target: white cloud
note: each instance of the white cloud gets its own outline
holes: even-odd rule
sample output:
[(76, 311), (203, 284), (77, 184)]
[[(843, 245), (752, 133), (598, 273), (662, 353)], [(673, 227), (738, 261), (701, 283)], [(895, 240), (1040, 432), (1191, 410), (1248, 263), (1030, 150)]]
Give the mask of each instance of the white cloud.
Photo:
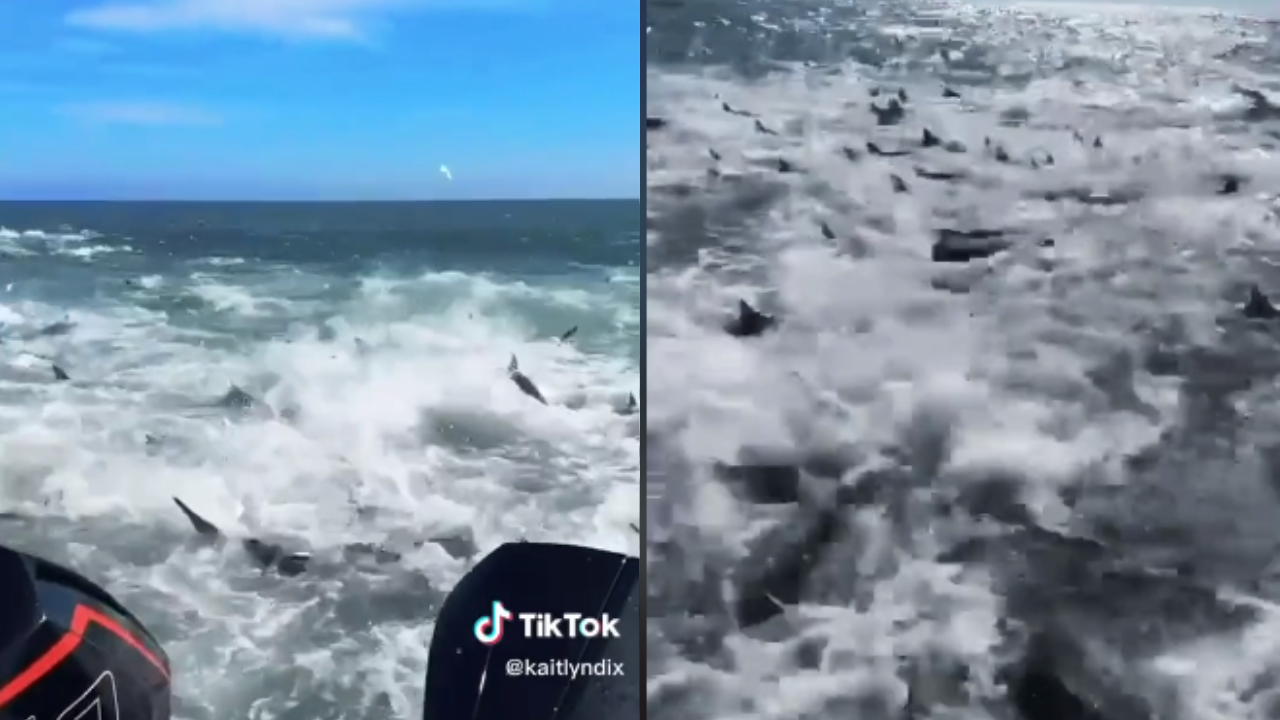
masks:
[(96, 29), (141, 32), (192, 29), (209, 29), (230, 32), (257, 33), (290, 37), (335, 40), (363, 40), (366, 23), (374, 14), (408, 4), (408, 0), (153, 0), (149, 2), (110, 3), (72, 12), (66, 18), (71, 25)]
[(101, 102), (69, 104), (57, 108), (60, 113), (78, 120), (91, 123), (157, 126), (208, 126), (221, 124), (222, 117), (198, 107), (162, 102), (126, 102)]
[[(530, 11), (556, 4), (563, 0), (136, 0), (132, 2), (110, 2), (71, 12), (64, 19), (73, 26), (102, 30), (137, 32), (152, 32), (199, 29), (235, 33), (251, 33), (296, 39), (343, 41), (366, 41), (371, 27), (397, 11), (428, 10), (501, 11)], [(624, 0), (592, 0), (600, 2), (618, 2)]]

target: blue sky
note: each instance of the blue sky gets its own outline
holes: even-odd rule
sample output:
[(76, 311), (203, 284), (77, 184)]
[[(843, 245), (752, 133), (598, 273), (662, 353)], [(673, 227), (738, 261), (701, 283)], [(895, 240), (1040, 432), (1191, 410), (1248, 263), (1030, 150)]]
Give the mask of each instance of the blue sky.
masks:
[(427, 199), (639, 196), (641, 182), (640, 3), (630, 0), (141, 0), (133, 3), (74, 0), (0, 0), (0, 199)]

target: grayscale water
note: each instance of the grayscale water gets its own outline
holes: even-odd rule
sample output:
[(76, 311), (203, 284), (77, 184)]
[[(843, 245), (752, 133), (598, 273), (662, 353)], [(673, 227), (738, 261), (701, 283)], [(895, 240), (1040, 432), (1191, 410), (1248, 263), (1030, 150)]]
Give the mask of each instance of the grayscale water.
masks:
[[(1280, 42), (1273, 22), (1126, 7), (1049, 5), (1005, 9), (942, 4), (649, 0), (647, 114), (666, 123), (647, 132), (647, 436), (650, 718), (744, 720), (951, 718), (1249, 720), (1280, 717), (1280, 597), (1275, 560), (1280, 547), (1280, 470), (1274, 463), (1280, 428), (1280, 322), (1242, 317), (1250, 284), (1280, 297)], [(844, 485), (879, 488), (841, 510), (841, 539), (822, 548), (798, 595), (764, 623), (743, 628), (732, 609), (752, 588), (743, 579), (787, 555), (786, 531), (803, 526), (832, 483), (802, 472), (802, 503), (763, 506), (711, 472), (715, 463), (746, 463), (748, 457), (837, 460)], [(1004, 671), (1027, 657), (1027, 638), (1045, 639), (1062, 684), (1096, 712), (1019, 712)], [(941, 230), (1004, 229), (1013, 248), (970, 263), (932, 263), (931, 248)], [(743, 341), (720, 330), (741, 297), (782, 319), (776, 332)], [(880, 123), (875, 113), (902, 89), (907, 96), (901, 121)], [(925, 127), (950, 144), (924, 147)]]
[[(467, 568), (467, 544), (480, 554), (519, 538), (577, 543), (637, 553), (639, 417), (617, 412), (639, 388), (640, 205), (632, 201), (402, 204), (0, 204), (0, 511), (19, 518), (0, 521), (2, 542), (65, 562), (104, 584), (159, 635), (173, 662), (176, 717), (192, 720), (227, 718), (418, 718), (425, 662), (438, 601)], [(265, 535), (316, 553), (316, 572), (288, 581), (262, 572), (237, 551), (201, 548), (173, 502), (176, 495), (232, 535)], [(405, 554), (400, 563), (343, 562), (340, 546), (353, 542), (378, 542)], [(550, 401), (546, 408), (521, 394), (505, 374), (512, 353)], [(260, 399), (262, 406), (245, 414), (213, 406), (233, 383)], [(71, 380), (55, 382), (50, 364), (64, 368)], [(555, 340), (574, 324), (581, 328), (569, 343)], [(414, 547), (428, 537), (458, 542)]]

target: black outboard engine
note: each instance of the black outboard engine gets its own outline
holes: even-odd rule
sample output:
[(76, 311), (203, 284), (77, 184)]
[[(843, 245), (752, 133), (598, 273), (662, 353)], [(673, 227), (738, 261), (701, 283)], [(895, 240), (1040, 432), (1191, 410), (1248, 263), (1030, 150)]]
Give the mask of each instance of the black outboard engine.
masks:
[[(638, 558), (580, 546), (536, 543), (505, 544), (480, 561), (452, 590), (438, 614), (429, 652), (423, 720), (639, 720), (641, 714), (640, 649), (643, 639), (639, 616), (641, 584)], [(575, 614), (595, 624), (584, 632), (572, 632), (561, 622), (557, 636), (537, 626), (536, 617), (562, 618)], [(599, 631), (602, 617), (617, 621), (608, 632)], [(529, 616), (528, 628), (519, 615)]]
[[(424, 720), (640, 720), (640, 678), (639, 559), (580, 546), (518, 543), (503, 545), (475, 566), (455, 587), (439, 612), (429, 654)], [(142, 623), (102, 588), (70, 569), (0, 545), (0, 720), (171, 720), (170, 666), (167, 655)], [(586, 634), (529, 632), (517, 615), (590, 618), (597, 624)], [(601, 626), (600, 619), (609, 620), (608, 633)], [(576, 677), (565, 671), (577, 667)]]
[(0, 546), (0, 720), (171, 720), (170, 660), (142, 623), (101, 587), (71, 570), (51, 562)]

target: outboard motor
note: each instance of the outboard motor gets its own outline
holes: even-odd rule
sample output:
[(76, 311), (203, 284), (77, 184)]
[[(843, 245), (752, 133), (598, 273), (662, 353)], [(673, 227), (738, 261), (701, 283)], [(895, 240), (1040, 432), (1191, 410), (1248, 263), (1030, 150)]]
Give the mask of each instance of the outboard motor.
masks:
[[(430, 647), (423, 720), (640, 720), (640, 676), (639, 559), (580, 546), (514, 542), (498, 548), (464, 576), (441, 607)], [(142, 623), (99, 585), (56, 563), (0, 546), (0, 720), (171, 720), (170, 664), (166, 654)], [(562, 618), (571, 613), (598, 623), (587, 635), (560, 627), (561, 635), (526, 631), (520, 613)], [(495, 621), (495, 602), (512, 615)], [(610, 620), (608, 632), (597, 622)]]
[[(429, 653), (423, 719), (430, 720), (637, 720), (641, 717), (640, 646), (643, 639), (639, 615), (640, 570), (638, 558), (586, 547), (536, 543), (508, 543), (483, 558), (454, 588), (439, 611)], [(547, 615), (556, 619), (572, 613), (597, 624), (584, 635), (560, 624), (560, 637), (547, 637), (547, 632), (528, 632), (519, 614)], [(617, 620), (607, 633), (597, 626), (603, 618)], [(566, 671), (577, 669), (576, 678)]]
[(101, 587), (75, 572), (51, 562), (0, 545), (0, 720), (170, 720), (171, 702), (170, 667), (167, 655), (142, 623)]

